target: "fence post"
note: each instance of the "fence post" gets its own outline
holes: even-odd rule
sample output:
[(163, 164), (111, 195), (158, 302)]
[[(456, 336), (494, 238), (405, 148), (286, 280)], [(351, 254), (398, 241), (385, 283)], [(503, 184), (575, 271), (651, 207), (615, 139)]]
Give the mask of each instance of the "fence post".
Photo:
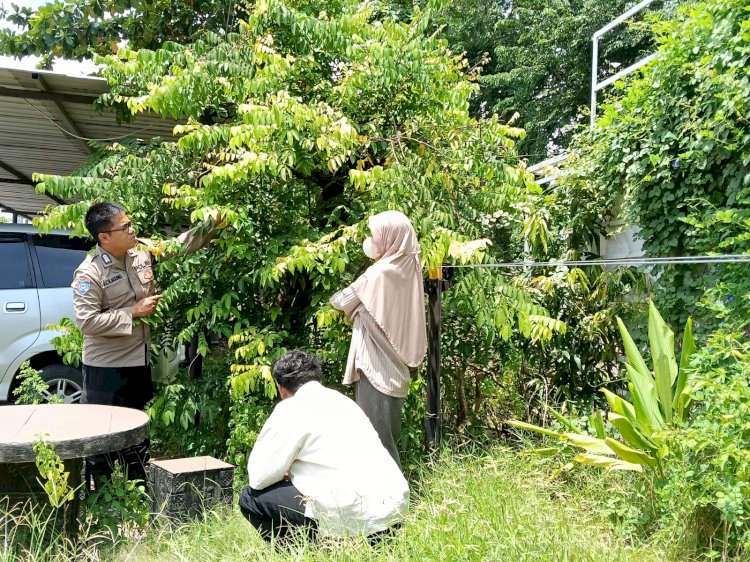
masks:
[(442, 421), (440, 400), (441, 386), (441, 315), (442, 293), (452, 285), (451, 281), (443, 278), (443, 267), (430, 267), (428, 271), (429, 279), (425, 281), (425, 291), (428, 296), (427, 330), (428, 342), (426, 385), (427, 394), (425, 418), (425, 445), (426, 453), (432, 455), (439, 455), (440, 450), (441, 430)]

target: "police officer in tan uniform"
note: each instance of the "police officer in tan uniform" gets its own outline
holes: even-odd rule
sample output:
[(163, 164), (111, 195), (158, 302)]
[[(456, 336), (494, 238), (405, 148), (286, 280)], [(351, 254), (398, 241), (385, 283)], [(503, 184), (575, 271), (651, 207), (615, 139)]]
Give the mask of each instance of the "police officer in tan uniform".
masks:
[[(142, 409), (154, 394), (149, 362), (150, 330), (149, 325), (136, 319), (154, 315), (160, 295), (153, 293), (152, 255), (150, 251), (136, 249), (140, 242), (136, 235), (124, 208), (114, 203), (106, 202), (93, 205), (88, 211), (85, 218), (86, 228), (97, 242), (97, 246), (76, 270), (72, 286), (74, 294), (74, 310), (76, 322), (84, 338), (83, 355), (83, 373), (84, 387), (81, 403), (112, 405)], [(145, 479), (145, 465), (148, 459), (148, 441), (119, 454), (131, 478)], [(183, 244), (185, 252), (195, 252), (217, 236), (213, 231), (201, 236), (187, 232), (176, 239)], [(101, 456), (88, 459), (89, 474), (97, 485), (99, 476), (111, 474), (111, 458)]]

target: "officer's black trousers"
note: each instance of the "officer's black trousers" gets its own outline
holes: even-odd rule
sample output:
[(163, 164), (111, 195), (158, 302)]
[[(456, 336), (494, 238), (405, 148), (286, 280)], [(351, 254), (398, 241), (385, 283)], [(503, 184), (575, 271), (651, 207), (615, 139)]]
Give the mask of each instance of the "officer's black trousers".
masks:
[(283, 538), (292, 527), (303, 527), (311, 537), (315, 535), (316, 521), (304, 516), (305, 508), (302, 495), (292, 483), (287, 481), (282, 481), (260, 490), (256, 490), (248, 486), (244, 488), (240, 495), (239, 504), (241, 512), (258, 531), (265, 540), (270, 541), (272, 537)]
[[(154, 392), (150, 366), (128, 367), (119, 368), (90, 366), (83, 364), (83, 391), (81, 403), (117, 406), (143, 410), (147, 402), (153, 398)], [(148, 449), (149, 441), (147, 438), (144, 442), (119, 452), (89, 457), (87, 461), (87, 472), (98, 487), (100, 477), (110, 477), (115, 460), (119, 460), (127, 472), (128, 478), (146, 480), (145, 467), (149, 459)]]

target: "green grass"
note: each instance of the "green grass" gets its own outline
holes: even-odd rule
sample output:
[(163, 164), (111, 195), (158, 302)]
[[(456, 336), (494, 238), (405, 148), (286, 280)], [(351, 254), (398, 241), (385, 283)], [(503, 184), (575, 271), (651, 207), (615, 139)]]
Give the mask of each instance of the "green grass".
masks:
[[(464, 561), (659, 561), (675, 559), (655, 546), (634, 543), (617, 531), (603, 510), (606, 499), (628, 484), (628, 475), (583, 470), (567, 481), (548, 481), (554, 466), (519, 456), (511, 450), (500, 448), (482, 457), (446, 454), (440, 462), (415, 480), (410, 513), (401, 530), (383, 544), (372, 548), (363, 540), (322, 541), (315, 545), (300, 541), (285, 551), (278, 551), (264, 543), (236, 509), (208, 513), (204, 519), (181, 527), (154, 527), (140, 541), (132, 540), (113, 552), (101, 552), (98, 559), (122, 562), (175, 562), (323, 560)], [(69, 549), (57, 559), (51, 550), (31, 558), (20, 553), (15, 557), (0, 557), (1, 562), (29, 561), (46, 562), (71, 558)], [(91, 548), (84, 552), (83, 546), (78, 558), (91, 559)]]

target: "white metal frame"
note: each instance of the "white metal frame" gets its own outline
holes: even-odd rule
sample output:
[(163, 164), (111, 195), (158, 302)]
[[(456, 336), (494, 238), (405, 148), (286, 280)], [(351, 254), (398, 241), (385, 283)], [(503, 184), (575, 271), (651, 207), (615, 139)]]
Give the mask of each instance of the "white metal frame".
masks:
[(654, 2), (654, 0), (643, 0), (603, 27), (595, 32), (592, 37), (593, 46), (592, 67), (591, 98), (591, 112), (590, 121), (592, 128), (596, 120), (597, 96), (598, 92), (625, 76), (647, 64), (656, 57), (654, 53), (640, 60), (601, 82), (597, 80), (598, 69), (599, 39), (608, 32), (633, 16)]

